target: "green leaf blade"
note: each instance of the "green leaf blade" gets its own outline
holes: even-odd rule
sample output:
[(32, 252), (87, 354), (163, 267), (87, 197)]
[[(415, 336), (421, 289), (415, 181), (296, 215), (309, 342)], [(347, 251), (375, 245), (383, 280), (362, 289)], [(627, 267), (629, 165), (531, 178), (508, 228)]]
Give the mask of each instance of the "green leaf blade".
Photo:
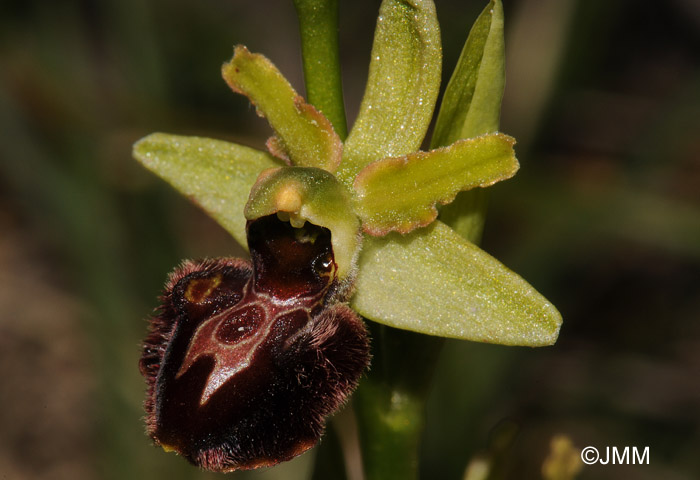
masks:
[(280, 166), (280, 162), (270, 155), (251, 148), (213, 139), (154, 133), (138, 141), (133, 147), (133, 156), (148, 169), (169, 183), (176, 189), (196, 203), (236, 239), (243, 247), (247, 248), (245, 225), (246, 221), (243, 212), (251, 189), (261, 171), (265, 169)]
[(307, 103), (296, 92), (275, 66), (263, 55), (250, 53), (244, 46), (237, 46), (231, 61), (223, 65), (222, 74), (225, 80), (234, 91), (247, 96), (257, 109), (268, 121), (277, 134), (268, 141), (268, 147), (273, 154), (288, 161), (293, 165), (322, 168), (332, 173), (336, 171), (340, 163), (343, 145), (328, 119), (311, 105)]
[(354, 183), (356, 194), (356, 210), (362, 221), (365, 232), (374, 235), (384, 235), (390, 231), (406, 233), (432, 222), (437, 216), (436, 203), (449, 203), (459, 191), (488, 186), (513, 176), (517, 171), (519, 166), (513, 150), (514, 138), (500, 134), (491, 134), (457, 142), (449, 146), (427, 152), (419, 152), (402, 157), (382, 159), (369, 165), (359, 173)]
[(355, 296), (351, 300), (351, 306), (366, 318), (394, 327), (432, 335), (507, 345), (538, 346), (552, 345), (556, 340), (561, 323), (561, 317), (558, 311), (530, 285), (495, 259), (458, 235), (446, 225), (438, 221), (425, 229), (404, 237), (394, 233), (382, 238), (367, 237), (359, 262), (360, 272), (357, 279)]
[(381, 5), (373, 44), (367, 85), (358, 116), (345, 144), (342, 164), (338, 174), (341, 180), (350, 185), (356, 175), (363, 167), (380, 158), (404, 155), (419, 150), (431, 119), (440, 84), (441, 64), (440, 32), (433, 2), (428, 0), (384, 0)]

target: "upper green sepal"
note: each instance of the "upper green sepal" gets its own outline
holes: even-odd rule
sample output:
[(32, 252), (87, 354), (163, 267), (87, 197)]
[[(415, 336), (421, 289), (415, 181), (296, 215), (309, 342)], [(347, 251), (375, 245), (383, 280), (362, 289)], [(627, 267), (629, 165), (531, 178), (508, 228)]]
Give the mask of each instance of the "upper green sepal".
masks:
[(459, 191), (488, 186), (513, 176), (519, 167), (513, 148), (515, 141), (512, 137), (501, 134), (490, 134), (466, 140), (461, 140), (449, 146), (426, 152), (418, 152), (401, 157), (382, 159), (371, 164), (360, 172), (354, 181), (356, 212), (362, 221), (364, 231), (372, 235), (384, 235), (390, 231), (407, 233), (416, 228), (428, 225), (437, 217), (436, 203), (450, 203)]
[(492, 0), (484, 9), (473, 25), (454, 70), (445, 90), (439, 110), (431, 143), (432, 148), (448, 145), (458, 140), (498, 131), (501, 105), (505, 82), (505, 54), (503, 28), (504, 21), (501, 0)]
[(350, 195), (346, 188), (330, 173), (322, 169), (310, 167), (282, 167), (262, 172), (252, 189), (244, 211), (245, 219), (252, 220), (276, 213), (283, 221), (289, 221), (294, 227), (301, 228), (305, 221), (329, 229), (336, 262), (338, 266), (338, 275), (341, 280), (353, 275), (362, 240), (359, 221), (351, 209)]
[(342, 152), (342, 143), (328, 119), (314, 107), (303, 100), (274, 65), (263, 55), (251, 53), (245, 46), (236, 46), (231, 61), (223, 65), (222, 72), (223, 78), (233, 90), (246, 96), (256, 107), (259, 113), (266, 118), (277, 134), (268, 140), (268, 148), (274, 155), (286, 160), (292, 165), (322, 168), (330, 172), (335, 172), (340, 164)]
[[(491, 0), (480, 14), (470, 31), (456, 66), (445, 89), (431, 142), (431, 149), (446, 145), (458, 140), (498, 131), (501, 106), (505, 82), (505, 61), (503, 8), (500, 0)], [(484, 225), (485, 191), (475, 190), (458, 194), (454, 201), (440, 210), (440, 219), (470, 241), (478, 242)]]
[(266, 153), (247, 147), (219, 140), (197, 137), (180, 136), (160, 133), (154, 133), (138, 141), (133, 148), (133, 156), (147, 168), (165, 180), (204, 210), (234, 237), (242, 246), (247, 247), (243, 209), (248, 199), (250, 190), (262, 170), (281, 165), (278, 160)]
[(405, 155), (419, 149), (431, 120), (440, 85), (441, 65), (442, 58), (439, 27), (433, 0), (384, 0), (381, 5), (374, 38), (367, 84), (358, 116), (345, 143), (342, 163), (337, 176), (349, 186), (358, 172), (368, 164), (381, 158)]
[(464, 239), (443, 223), (437, 221), (428, 227), (405, 236), (393, 233), (384, 237), (366, 237), (360, 260), (355, 294), (350, 305), (364, 317), (389, 326), (432, 335), (507, 345), (538, 346), (552, 345), (556, 340), (562, 320), (558, 311), (527, 282), (478, 247)]

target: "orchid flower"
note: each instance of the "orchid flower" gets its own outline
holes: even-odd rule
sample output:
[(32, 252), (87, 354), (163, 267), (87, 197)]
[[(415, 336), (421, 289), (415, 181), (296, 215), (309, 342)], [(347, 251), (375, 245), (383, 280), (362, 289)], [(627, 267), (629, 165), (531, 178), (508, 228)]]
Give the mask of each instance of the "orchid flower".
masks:
[[(470, 241), (478, 237), (483, 219), (472, 207), (484, 188), (513, 176), (519, 168), (512, 138), (497, 131), (503, 86), (503, 22), (501, 1), (492, 0), (476, 21), (444, 95), (428, 151), (420, 151), (434, 111), (440, 85), (441, 51), (439, 28), (432, 0), (383, 0), (380, 10), (371, 57), (368, 83), (356, 121), (346, 137), (342, 97), (323, 99), (328, 88), (311, 83), (314, 52), (304, 50), (309, 102), (301, 97), (268, 59), (239, 45), (221, 71), (232, 91), (245, 95), (274, 130), (265, 152), (219, 140), (154, 133), (134, 144), (134, 157), (196, 203), (251, 252), (251, 261), (228, 258), (184, 262), (170, 277), (144, 347), (140, 368), (149, 386), (146, 403), (148, 432), (156, 443), (209, 470), (226, 471), (272, 465), (291, 458), (315, 445), (323, 431), (326, 417), (347, 400), (370, 360), (369, 340), (364, 320), (428, 335), (507, 345), (542, 346), (555, 343), (562, 319), (556, 309), (528, 283)], [(310, 19), (309, 1), (297, 0), (300, 19)], [(302, 23), (302, 33), (321, 28)]]

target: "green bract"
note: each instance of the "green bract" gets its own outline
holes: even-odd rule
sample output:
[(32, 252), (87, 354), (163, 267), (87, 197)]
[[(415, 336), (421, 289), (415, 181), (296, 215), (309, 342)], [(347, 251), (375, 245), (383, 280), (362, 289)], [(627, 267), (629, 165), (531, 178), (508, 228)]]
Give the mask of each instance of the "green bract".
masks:
[[(245, 220), (273, 214), (297, 227), (308, 221), (329, 229), (341, 276), (357, 272), (356, 291), (349, 304), (363, 316), (379, 323), (427, 334), (511, 345), (542, 346), (556, 342), (562, 318), (553, 306), (521, 278), (469, 241), (478, 238), (483, 218), (481, 195), (469, 190), (490, 185), (514, 175), (518, 168), (511, 137), (496, 133), (504, 84), (502, 9), (500, 1), (491, 1), (475, 23), (446, 91), (429, 152), (419, 152), (434, 109), (440, 83), (441, 48), (434, 4), (428, 0), (382, 1), (370, 63), (369, 78), (359, 115), (344, 144), (321, 111), (329, 112), (343, 136), (345, 127), (341, 96), (336, 90), (340, 78), (306, 86), (318, 103), (316, 109), (302, 99), (268, 59), (237, 46), (232, 60), (223, 67), (224, 78), (234, 91), (247, 95), (276, 133), (268, 143), (270, 154), (216, 140), (153, 134), (134, 145), (134, 157), (196, 202), (245, 246)], [(303, 35), (314, 38), (313, 3), (298, 1)], [(307, 52), (310, 57), (323, 59), (327, 51), (321, 48)], [(456, 202), (443, 208), (438, 222), (436, 206), (452, 202), (461, 190)], [(322, 68), (319, 63), (306, 62), (306, 70)], [(283, 168), (278, 156), (290, 165)]]

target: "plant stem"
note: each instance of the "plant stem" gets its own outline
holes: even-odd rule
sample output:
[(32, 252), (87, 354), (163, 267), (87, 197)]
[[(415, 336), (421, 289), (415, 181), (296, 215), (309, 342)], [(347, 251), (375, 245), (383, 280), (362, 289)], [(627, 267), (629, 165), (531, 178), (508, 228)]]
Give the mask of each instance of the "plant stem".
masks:
[(418, 450), (423, 429), (425, 401), (443, 339), (430, 337), (369, 322), (373, 339), (374, 353), (372, 367), (356, 392), (354, 399), (358, 421), (363, 461), (367, 480), (418, 479)]
[(347, 126), (343, 99), (340, 69), (338, 38), (338, 0), (294, 0), (300, 27), (304, 74), (307, 98), (308, 102), (320, 110), (331, 122), (337, 134), (344, 140), (347, 136)]

